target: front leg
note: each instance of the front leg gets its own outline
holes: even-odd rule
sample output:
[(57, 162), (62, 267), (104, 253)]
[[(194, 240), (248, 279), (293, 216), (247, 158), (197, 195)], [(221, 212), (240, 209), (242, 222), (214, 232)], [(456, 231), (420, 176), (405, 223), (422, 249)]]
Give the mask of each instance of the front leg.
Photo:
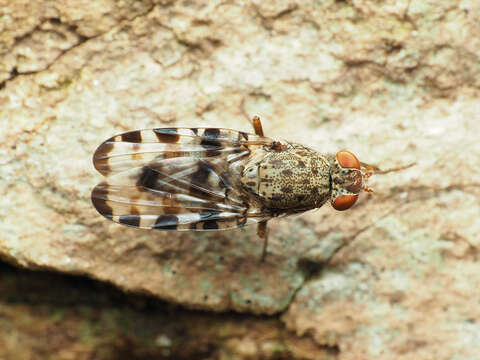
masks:
[(255, 115), (252, 119), (252, 124), (256, 135), (264, 137), (264, 134), (260, 118), (258, 118), (260, 117)]

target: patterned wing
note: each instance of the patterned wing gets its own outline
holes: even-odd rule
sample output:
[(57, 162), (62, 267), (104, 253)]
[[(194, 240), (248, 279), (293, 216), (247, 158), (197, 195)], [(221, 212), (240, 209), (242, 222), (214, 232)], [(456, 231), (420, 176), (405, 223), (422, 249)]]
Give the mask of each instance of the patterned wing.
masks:
[(107, 218), (122, 224), (136, 227), (166, 230), (189, 230), (196, 231), (234, 228), (268, 219), (268, 214), (262, 213), (260, 206), (254, 206), (259, 201), (241, 187), (240, 179), (244, 163), (253, 149), (273, 144), (272, 139), (233, 130), (210, 128), (158, 128), (160, 129), (132, 131), (112, 137), (99, 146), (93, 157), (94, 166), (101, 173), (106, 176), (106, 180), (97, 185), (92, 192), (92, 202), (98, 212)]

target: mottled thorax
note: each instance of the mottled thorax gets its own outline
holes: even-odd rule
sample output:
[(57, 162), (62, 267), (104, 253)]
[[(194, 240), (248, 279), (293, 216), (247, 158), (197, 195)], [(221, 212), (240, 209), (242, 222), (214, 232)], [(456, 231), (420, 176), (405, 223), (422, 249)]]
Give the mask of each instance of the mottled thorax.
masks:
[(330, 165), (328, 159), (323, 155), (315, 151), (300, 145), (293, 144), (288, 146), (286, 151), (270, 151), (258, 156), (253, 155), (244, 170), (242, 180), (244, 186), (260, 198), (266, 207), (272, 209), (296, 211), (307, 210), (319, 207), (330, 198), (330, 181), (329, 171)]

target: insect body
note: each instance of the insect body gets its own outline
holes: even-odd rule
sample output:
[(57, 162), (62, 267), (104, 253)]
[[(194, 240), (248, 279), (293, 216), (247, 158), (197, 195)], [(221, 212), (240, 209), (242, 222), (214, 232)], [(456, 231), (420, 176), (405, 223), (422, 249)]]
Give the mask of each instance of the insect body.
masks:
[[(320, 207), (330, 199), (334, 208), (338, 210), (345, 210), (352, 206), (362, 188), (362, 176), (360, 170), (360, 164), (354, 155), (346, 151), (339, 152), (336, 157), (332, 155), (323, 155), (315, 151), (296, 144), (290, 144), (282, 151), (266, 151), (260, 153), (261, 159), (257, 162), (255, 158), (247, 162), (241, 179), (243, 186), (260, 199), (264, 207), (287, 214), (301, 212)], [(352, 161), (351, 168), (343, 168), (340, 162)]]
[(98, 212), (107, 218), (121, 224), (142, 228), (166, 230), (187, 230), (196, 231), (229, 229), (259, 222), (259, 235), (265, 238), (264, 253), (266, 249), (266, 224), (271, 218), (294, 214), (321, 207), (328, 200), (336, 210), (346, 210), (353, 205), (362, 189), (369, 191), (363, 184), (373, 168), (359, 162), (355, 155), (345, 150), (339, 151), (336, 155), (322, 154), (301, 145), (274, 140), (264, 136), (259, 117), (255, 117), (253, 121), (256, 134), (226, 129), (210, 128), (166, 128), (132, 131), (115, 136), (107, 140), (98, 147), (93, 158), (95, 168), (107, 178), (92, 190), (92, 202)]

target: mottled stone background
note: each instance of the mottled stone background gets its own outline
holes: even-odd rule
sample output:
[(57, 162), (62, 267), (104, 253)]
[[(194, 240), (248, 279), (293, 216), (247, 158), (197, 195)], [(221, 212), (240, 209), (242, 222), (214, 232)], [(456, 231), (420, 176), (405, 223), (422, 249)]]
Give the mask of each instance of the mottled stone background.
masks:
[[(476, 0), (279, 0), (275, 1), (61, 0), (0, 0), (0, 259), (0, 359), (431, 359), (479, 359), (480, 349), (480, 163), (480, 2)], [(328, 153), (347, 147), (363, 161), (386, 168), (417, 162), (411, 169), (371, 178), (374, 195), (364, 195), (352, 210), (338, 214), (329, 205), (305, 215), (272, 221), (267, 262), (258, 261), (263, 246), (252, 228), (220, 233), (172, 233), (143, 231), (122, 227), (101, 218), (90, 204), (90, 190), (101, 178), (90, 164), (93, 151), (104, 139), (125, 130), (166, 126), (223, 127), (250, 131), (249, 117), (260, 115), (267, 135), (299, 142)]]

